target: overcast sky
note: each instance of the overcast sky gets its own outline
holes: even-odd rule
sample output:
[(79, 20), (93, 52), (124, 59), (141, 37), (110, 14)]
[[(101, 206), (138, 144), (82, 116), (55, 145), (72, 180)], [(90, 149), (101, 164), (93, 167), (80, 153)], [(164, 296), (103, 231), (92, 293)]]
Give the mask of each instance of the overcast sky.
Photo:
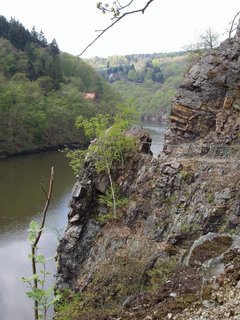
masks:
[[(228, 37), (225, 32), (234, 16), (240, 9), (240, 0), (154, 0), (144, 14), (131, 15), (122, 20), (100, 38), (82, 57), (105, 56), (120, 54), (143, 53), (166, 52), (181, 50), (184, 46), (194, 42), (196, 34), (203, 31), (209, 27), (218, 32), (224, 38)], [(12, 17), (20, 21), (27, 29), (31, 30), (33, 25), (35, 26), (37, 31), (42, 30), (49, 42), (55, 37), (61, 50), (75, 55), (79, 54), (98, 34), (94, 30), (104, 29), (107, 25), (111, 23), (110, 16), (102, 14), (96, 7), (96, 0), (1, 0), (0, 13), (8, 19)], [(146, 2), (146, 0), (135, 0), (139, 5), (140, 9)], [(122, 0), (122, 3), (126, 3), (130, 0)], [(103, 3), (112, 1), (105, 0)]]

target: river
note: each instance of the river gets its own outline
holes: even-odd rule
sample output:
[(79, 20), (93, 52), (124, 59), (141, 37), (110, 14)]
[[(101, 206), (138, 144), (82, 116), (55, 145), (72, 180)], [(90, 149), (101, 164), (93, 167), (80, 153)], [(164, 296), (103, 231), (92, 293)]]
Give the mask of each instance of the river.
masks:
[[(55, 168), (53, 194), (50, 207), (48, 211), (46, 223), (47, 227), (39, 244), (39, 251), (47, 257), (54, 257), (59, 235), (62, 233), (67, 222), (68, 204), (71, 196), (71, 192), (75, 179), (66, 159), (64, 154), (55, 150), (51, 152), (45, 152), (33, 155), (20, 156), (0, 161), (0, 320), (33, 320), (32, 301), (28, 299), (25, 293), (27, 287), (19, 280), (23, 276), (27, 276), (31, 275), (31, 265), (30, 261), (27, 257), (30, 250), (30, 245), (27, 239), (27, 230), (31, 220), (40, 220), (42, 210), (45, 203), (45, 195), (41, 188), (42, 182), (47, 190), (51, 166)], [(152, 150), (155, 156), (162, 149), (165, 127), (156, 125), (144, 125), (151, 135), (153, 139), (153, 143)], [(48, 264), (48, 269), (53, 275), (55, 271), (54, 259)], [(53, 283), (53, 276), (51, 276), (48, 283)]]
[[(27, 230), (31, 220), (35, 220), (39, 221), (43, 207), (45, 203), (45, 196), (40, 186), (42, 182), (47, 190), (51, 166), (54, 165), (54, 183), (52, 201), (47, 215), (47, 219), (46, 223), (47, 227), (39, 244), (40, 250), (46, 257), (50, 257), (54, 256), (59, 235), (66, 225), (69, 199), (74, 181), (74, 177), (65, 157), (62, 153), (55, 151), (32, 155), (16, 157), (0, 161), (0, 269), (0, 320), (33, 320), (32, 302), (25, 295), (26, 287), (19, 279), (23, 276), (29, 276), (31, 273), (31, 265), (30, 261), (27, 257), (30, 250), (30, 245), (27, 239)], [(48, 270), (55, 273), (53, 260), (48, 266)]]
[(163, 148), (164, 141), (164, 137), (166, 130), (166, 125), (160, 124), (162, 125), (149, 123), (150, 124), (145, 123), (147, 124), (143, 124), (143, 128), (147, 131), (148, 131), (152, 139), (151, 151), (152, 151), (154, 156), (157, 156)]

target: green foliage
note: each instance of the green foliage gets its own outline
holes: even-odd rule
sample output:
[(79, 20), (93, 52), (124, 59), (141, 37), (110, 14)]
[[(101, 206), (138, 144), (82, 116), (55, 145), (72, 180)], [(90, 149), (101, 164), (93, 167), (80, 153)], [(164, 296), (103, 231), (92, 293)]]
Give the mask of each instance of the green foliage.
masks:
[(116, 219), (115, 215), (111, 212), (110, 213), (100, 214), (98, 216), (96, 220), (101, 223), (104, 224), (109, 221), (115, 220)]
[(194, 179), (194, 172), (190, 170), (188, 170), (182, 169), (180, 172), (180, 176), (181, 180), (185, 182), (186, 183), (191, 183)]
[(36, 238), (38, 233), (39, 233), (40, 229), (40, 225), (37, 223), (39, 222), (37, 222), (33, 220), (34, 221), (31, 221), (29, 226), (28, 233), (28, 239), (32, 246), (34, 243)]
[[(75, 119), (81, 115), (87, 118), (100, 113), (109, 113), (114, 111), (118, 96), (105, 81), (101, 79), (95, 70), (80, 59), (65, 53), (61, 53), (55, 40), (48, 44), (42, 32), (38, 33), (34, 27), (30, 34), (19, 22), (13, 20), (9, 22), (0, 15), (0, 117), (1, 121), (0, 128), (0, 156), (44, 148), (58, 147), (65, 144), (69, 145), (85, 143), (86, 139), (74, 126)], [(95, 92), (98, 98), (94, 101), (85, 100), (84, 92)], [(27, 43), (20, 45), (19, 41), (28, 37)], [(17, 38), (21, 33), (21, 39)]]
[(80, 151), (80, 159), (77, 152), (73, 152), (69, 154), (73, 168), (77, 169), (83, 167), (85, 156), (94, 159), (94, 163), (97, 173), (106, 173), (109, 179), (111, 195), (110, 198), (108, 193), (101, 200), (109, 203), (111, 197), (113, 215), (116, 219), (117, 199), (115, 188), (113, 184), (111, 170), (119, 163), (121, 163), (123, 167), (127, 155), (133, 151), (136, 145), (135, 138), (126, 135), (126, 131), (134, 120), (136, 115), (136, 112), (131, 102), (127, 105), (120, 105), (117, 107), (115, 115), (106, 114), (104, 115), (100, 114), (87, 120), (81, 116), (77, 118), (76, 123), (77, 128), (82, 128), (85, 134), (90, 140), (95, 138), (96, 140), (91, 143), (87, 151), (83, 152)]
[(169, 113), (171, 102), (180, 83), (183, 75), (189, 62), (186, 52), (177, 52), (179, 53), (161, 54), (146, 54), (119, 56), (112, 56), (105, 59), (97, 57), (87, 60), (91, 65), (95, 67), (104, 78), (109, 81), (112, 85), (121, 95), (125, 101), (131, 98), (135, 99), (138, 109), (144, 118), (148, 118), (162, 116)]
[[(32, 260), (34, 258), (36, 265), (40, 265), (40, 270), (28, 277), (22, 277), (21, 281), (26, 284), (29, 291), (26, 292), (26, 295), (35, 302), (37, 302), (38, 307), (39, 319), (47, 320), (47, 312), (49, 308), (60, 300), (61, 296), (59, 292), (55, 292), (54, 287), (45, 288), (46, 281), (47, 277), (51, 275), (47, 270), (47, 263), (51, 258), (47, 259), (42, 255), (37, 253), (38, 248), (36, 246), (35, 249), (34, 256), (32, 253), (28, 255), (28, 258)], [(35, 221), (31, 221), (29, 226), (28, 233), (28, 239), (32, 247), (33, 247), (36, 239), (40, 231), (40, 225)]]
[(45, 281), (39, 279), (38, 275), (36, 275), (28, 278), (22, 277), (21, 281), (22, 280), (31, 290), (27, 292), (26, 291), (27, 296), (34, 301), (38, 301), (39, 309), (39, 319), (42, 319), (47, 320), (46, 316), (47, 312), (51, 306), (55, 304), (60, 300), (61, 296), (59, 293), (56, 293), (53, 287), (47, 288), (49, 289), (36, 288), (32, 288), (32, 282), (36, 279), (40, 286), (42, 286)]
[[(98, 221), (102, 223), (104, 223), (110, 220), (112, 220), (116, 218), (113, 212), (111, 212), (113, 205), (113, 200), (112, 189), (110, 188), (108, 188), (105, 194), (103, 194), (98, 197), (99, 203), (107, 207), (110, 211), (107, 213), (98, 215), (97, 220)], [(120, 194), (118, 186), (114, 184), (113, 187), (115, 198), (115, 202), (116, 210), (125, 206), (126, 206), (129, 200), (127, 197), (122, 197)]]
[(177, 196), (173, 194), (174, 195), (171, 195), (165, 198), (164, 200), (167, 204), (172, 205), (177, 203)]
[(165, 258), (159, 258), (156, 263), (152, 269), (148, 271), (149, 281), (148, 290), (152, 291), (156, 292), (155, 291), (159, 290), (160, 287), (170, 279), (176, 269), (177, 265), (176, 259), (173, 257), (168, 258), (164, 257)]
[(58, 320), (71, 320), (78, 319), (79, 314), (82, 303), (82, 299), (80, 294), (72, 292), (72, 291), (66, 289), (61, 291), (61, 298), (55, 305), (55, 319)]
[(86, 150), (79, 149), (73, 150), (65, 149), (64, 152), (66, 152), (66, 155), (70, 160), (69, 164), (73, 170), (74, 174), (76, 175), (82, 172), (82, 171), (84, 167), (84, 162), (86, 155)]
[(198, 299), (194, 293), (187, 293), (185, 294), (181, 294), (180, 296), (173, 299), (170, 299), (165, 303), (158, 309), (157, 310), (155, 314), (156, 319), (167, 319), (167, 315), (169, 314), (169, 310), (171, 310), (171, 313), (176, 314), (181, 313), (182, 310), (189, 308), (193, 305), (193, 303), (197, 301)]
[(63, 77), (59, 57), (59, 51), (58, 46), (55, 40), (48, 44), (42, 32), (38, 33), (34, 28), (32, 33), (25, 29), (22, 24), (14, 19), (8, 21), (2, 16), (0, 16), (0, 39), (1, 43), (0, 50), (0, 66), (6, 77), (10, 78), (12, 76), (16, 73), (25, 73), (29, 80), (35, 80), (40, 77), (45, 76), (50, 76), (55, 84), (55, 89), (59, 87), (60, 83), (63, 81)]
[(182, 234), (187, 234), (196, 233), (200, 228), (200, 226), (196, 223), (189, 223), (191, 224), (186, 223), (182, 223), (179, 228), (178, 231)]
[(125, 132), (129, 127), (133, 121), (136, 112), (131, 104), (129, 105), (118, 105), (115, 115), (103, 114), (98, 115), (89, 119), (86, 119), (81, 116), (77, 118), (76, 124), (77, 128), (83, 128), (85, 135), (90, 139), (98, 139), (88, 147), (88, 156), (96, 157), (95, 166), (98, 172), (109, 172), (112, 166), (120, 161), (124, 162), (124, 156), (134, 148), (135, 144), (135, 139), (126, 135)]
[(130, 296), (140, 292), (142, 287), (141, 280), (144, 268), (144, 261), (138, 258), (129, 256), (127, 253), (116, 254), (116, 255), (102, 264), (95, 273), (87, 289), (80, 294), (82, 295), (72, 295), (70, 292), (70, 297), (65, 297), (65, 301), (63, 300), (56, 312), (56, 320), (101, 320), (106, 319), (110, 316), (120, 313), (123, 302)]
[(215, 199), (213, 194), (211, 193), (209, 194), (208, 195), (206, 201), (207, 199), (207, 203), (212, 204), (213, 203)]
[[(106, 192), (106, 194), (102, 195), (99, 196), (99, 203), (102, 204), (103, 204), (110, 208), (112, 205), (112, 196), (111, 191), (109, 188)], [(116, 205), (117, 207), (121, 207), (125, 206), (128, 202), (128, 198), (124, 197), (120, 197), (119, 194), (119, 190), (115, 188), (115, 193), (117, 197), (116, 201)]]

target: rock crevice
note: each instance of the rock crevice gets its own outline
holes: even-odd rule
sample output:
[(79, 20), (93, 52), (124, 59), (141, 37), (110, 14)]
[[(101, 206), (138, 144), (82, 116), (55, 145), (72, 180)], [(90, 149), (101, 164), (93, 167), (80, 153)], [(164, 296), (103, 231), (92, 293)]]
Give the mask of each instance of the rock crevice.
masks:
[[(120, 166), (114, 169), (113, 176), (121, 194), (129, 199), (117, 212), (117, 219), (102, 221), (98, 219), (99, 215), (107, 213), (107, 209), (99, 203), (99, 195), (105, 194), (109, 184), (108, 178), (104, 174), (98, 175), (94, 167), (94, 161), (88, 160), (84, 171), (75, 184), (71, 200), (68, 225), (58, 248), (58, 257), (57, 284), (59, 289), (67, 288), (79, 292), (87, 297), (78, 319), (238, 319), (240, 312), (239, 308), (233, 309), (239, 297), (240, 247), (239, 235), (240, 229), (239, 191), (240, 187), (240, 164), (238, 160), (240, 152), (236, 147), (240, 141), (240, 25), (234, 38), (228, 39), (217, 48), (209, 52), (193, 65), (188, 70), (172, 105), (169, 130), (166, 135), (165, 150), (158, 158), (152, 158), (149, 154), (149, 148), (140, 148), (144, 153), (139, 152), (129, 159), (124, 168)], [(206, 155), (211, 150), (210, 146), (233, 147), (234, 158), (223, 161), (200, 161), (196, 158), (176, 157), (172, 151), (174, 145), (186, 144), (192, 141), (197, 153)], [(221, 306), (224, 311), (221, 316), (216, 309)], [(234, 294), (233, 305), (228, 301)], [(211, 316), (210, 305), (214, 309)]]

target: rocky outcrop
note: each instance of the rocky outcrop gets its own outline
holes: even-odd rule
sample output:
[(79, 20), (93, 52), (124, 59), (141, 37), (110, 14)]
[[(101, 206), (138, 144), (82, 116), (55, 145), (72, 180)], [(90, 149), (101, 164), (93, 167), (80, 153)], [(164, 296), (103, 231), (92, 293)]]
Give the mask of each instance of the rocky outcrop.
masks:
[[(117, 171), (114, 175), (123, 195), (128, 195), (129, 203), (119, 210), (117, 219), (100, 222), (97, 217), (107, 209), (98, 204), (97, 195), (105, 192), (107, 185), (106, 177), (95, 175), (91, 162), (87, 164), (84, 175), (78, 180), (74, 188), (68, 225), (58, 250), (58, 287), (72, 289), (87, 295), (94, 293), (97, 301), (100, 295), (105, 302), (114, 298), (120, 307), (118, 311), (123, 319), (144, 319), (148, 315), (155, 319), (164, 319), (171, 310), (172, 316), (180, 311), (179, 303), (181, 302), (184, 309), (193, 303), (208, 299), (207, 297), (201, 298), (201, 287), (206, 266), (233, 249), (238, 251), (240, 247), (235, 238), (239, 234), (240, 224), (233, 224), (232, 220), (237, 211), (237, 200), (240, 184), (240, 164), (236, 163), (231, 164), (225, 163), (209, 164), (191, 160), (170, 160), (165, 157), (155, 158), (142, 154), (137, 154), (124, 170)], [(212, 274), (219, 269), (218, 264), (211, 263)], [(88, 310), (93, 319), (105, 319), (95, 317)], [(127, 288), (126, 292), (122, 288), (119, 292), (120, 287)], [(225, 263), (220, 269), (224, 271)], [(124, 304), (125, 311), (120, 310)], [(128, 304), (125, 299), (131, 299)], [(160, 315), (154, 318), (154, 313)], [(141, 290), (146, 293), (140, 295)], [(119, 273), (115, 272), (120, 268)]]
[(240, 27), (238, 27), (235, 37), (224, 41), (219, 48), (213, 50), (207, 53), (198, 61), (191, 66), (185, 75), (178, 92), (173, 102), (170, 117), (170, 127), (166, 137), (166, 144), (172, 145), (194, 141), (201, 139), (206, 139), (209, 133), (212, 133), (208, 140), (209, 143), (231, 143), (238, 139), (239, 143), (239, 136), (235, 133), (239, 131), (240, 93), (240, 75), (239, 68), (240, 46)]
[[(93, 159), (87, 159), (85, 163), (85, 167), (80, 177), (78, 176), (72, 192), (72, 198), (70, 202), (70, 211), (68, 215), (68, 224), (64, 236), (60, 241), (58, 248), (58, 266), (57, 275), (59, 288), (69, 288), (79, 290), (81, 286), (79, 284), (79, 278), (81, 274), (86, 275), (86, 271), (82, 266), (87, 260), (87, 279), (89, 276), (89, 268), (96, 263), (96, 254), (95, 249), (91, 251), (99, 235), (101, 238), (102, 224), (98, 217), (107, 213), (107, 207), (99, 204), (99, 196), (105, 194), (110, 185), (107, 173), (97, 174)], [(144, 166), (145, 158), (151, 157), (150, 152), (151, 139), (148, 134), (144, 134), (142, 130), (135, 129), (127, 133), (129, 135), (134, 135), (139, 137), (139, 147), (138, 152), (133, 158), (128, 158), (125, 163), (125, 167), (120, 166), (112, 173), (114, 180), (119, 184), (121, 196), (130, 195), (134, 190), (138, 174), (137, 174)], [(99, 260), (104, 259), (107, 252), (104, 246), (110, 245), (110, 240), (100, 249), (101, 253), (97, 253)], [(104, 253), (104, 257), (100, 256)]]
[(59, 289), (69, 289), (81, 293), (77, 319), (153, 319), (239, 319), (240, 309), (235, 307), (240, 296), (239, 285), (240, 259), (240, 223), (239, 214), (240, 164), (237, 157), (218, 161), (212, 156), (210, 160), (184, 157), (177, 157), (169, 151), (172, 145), (194, 141), (199, 155), (208, 153), (210, 149), (203, 151), (208, 145), (224, 143), (230, 145), (235, 145), (239, 142), (240, 82), (239, 74), (240, 32), (239, 27), (236, 36), (225, 41), (219, 48), (211, 52), (192, 66), (186, 76), (173, 104), (171, 115), (171, 124), (166, 138), (165, 153), (153, 158), (149, 153), (150, 138), (143, 138), (138, 151), (134, 156), (129, 157), (124, 166), (116, 166), (112, 174), (119, 191), (119, 195), (127, 201), (119, 208), (115, 219), (108, 215), (109, 209), (99, 202), (99, 196), (106, 194), (109, 184), (108, 177), (104, 174), (97, 174), (94, 165), (94, 159), (87, 159), (85, 169), (78, 178), (73, 191), (67, 228), (58, 248), (58, 261), (57, 284)]

